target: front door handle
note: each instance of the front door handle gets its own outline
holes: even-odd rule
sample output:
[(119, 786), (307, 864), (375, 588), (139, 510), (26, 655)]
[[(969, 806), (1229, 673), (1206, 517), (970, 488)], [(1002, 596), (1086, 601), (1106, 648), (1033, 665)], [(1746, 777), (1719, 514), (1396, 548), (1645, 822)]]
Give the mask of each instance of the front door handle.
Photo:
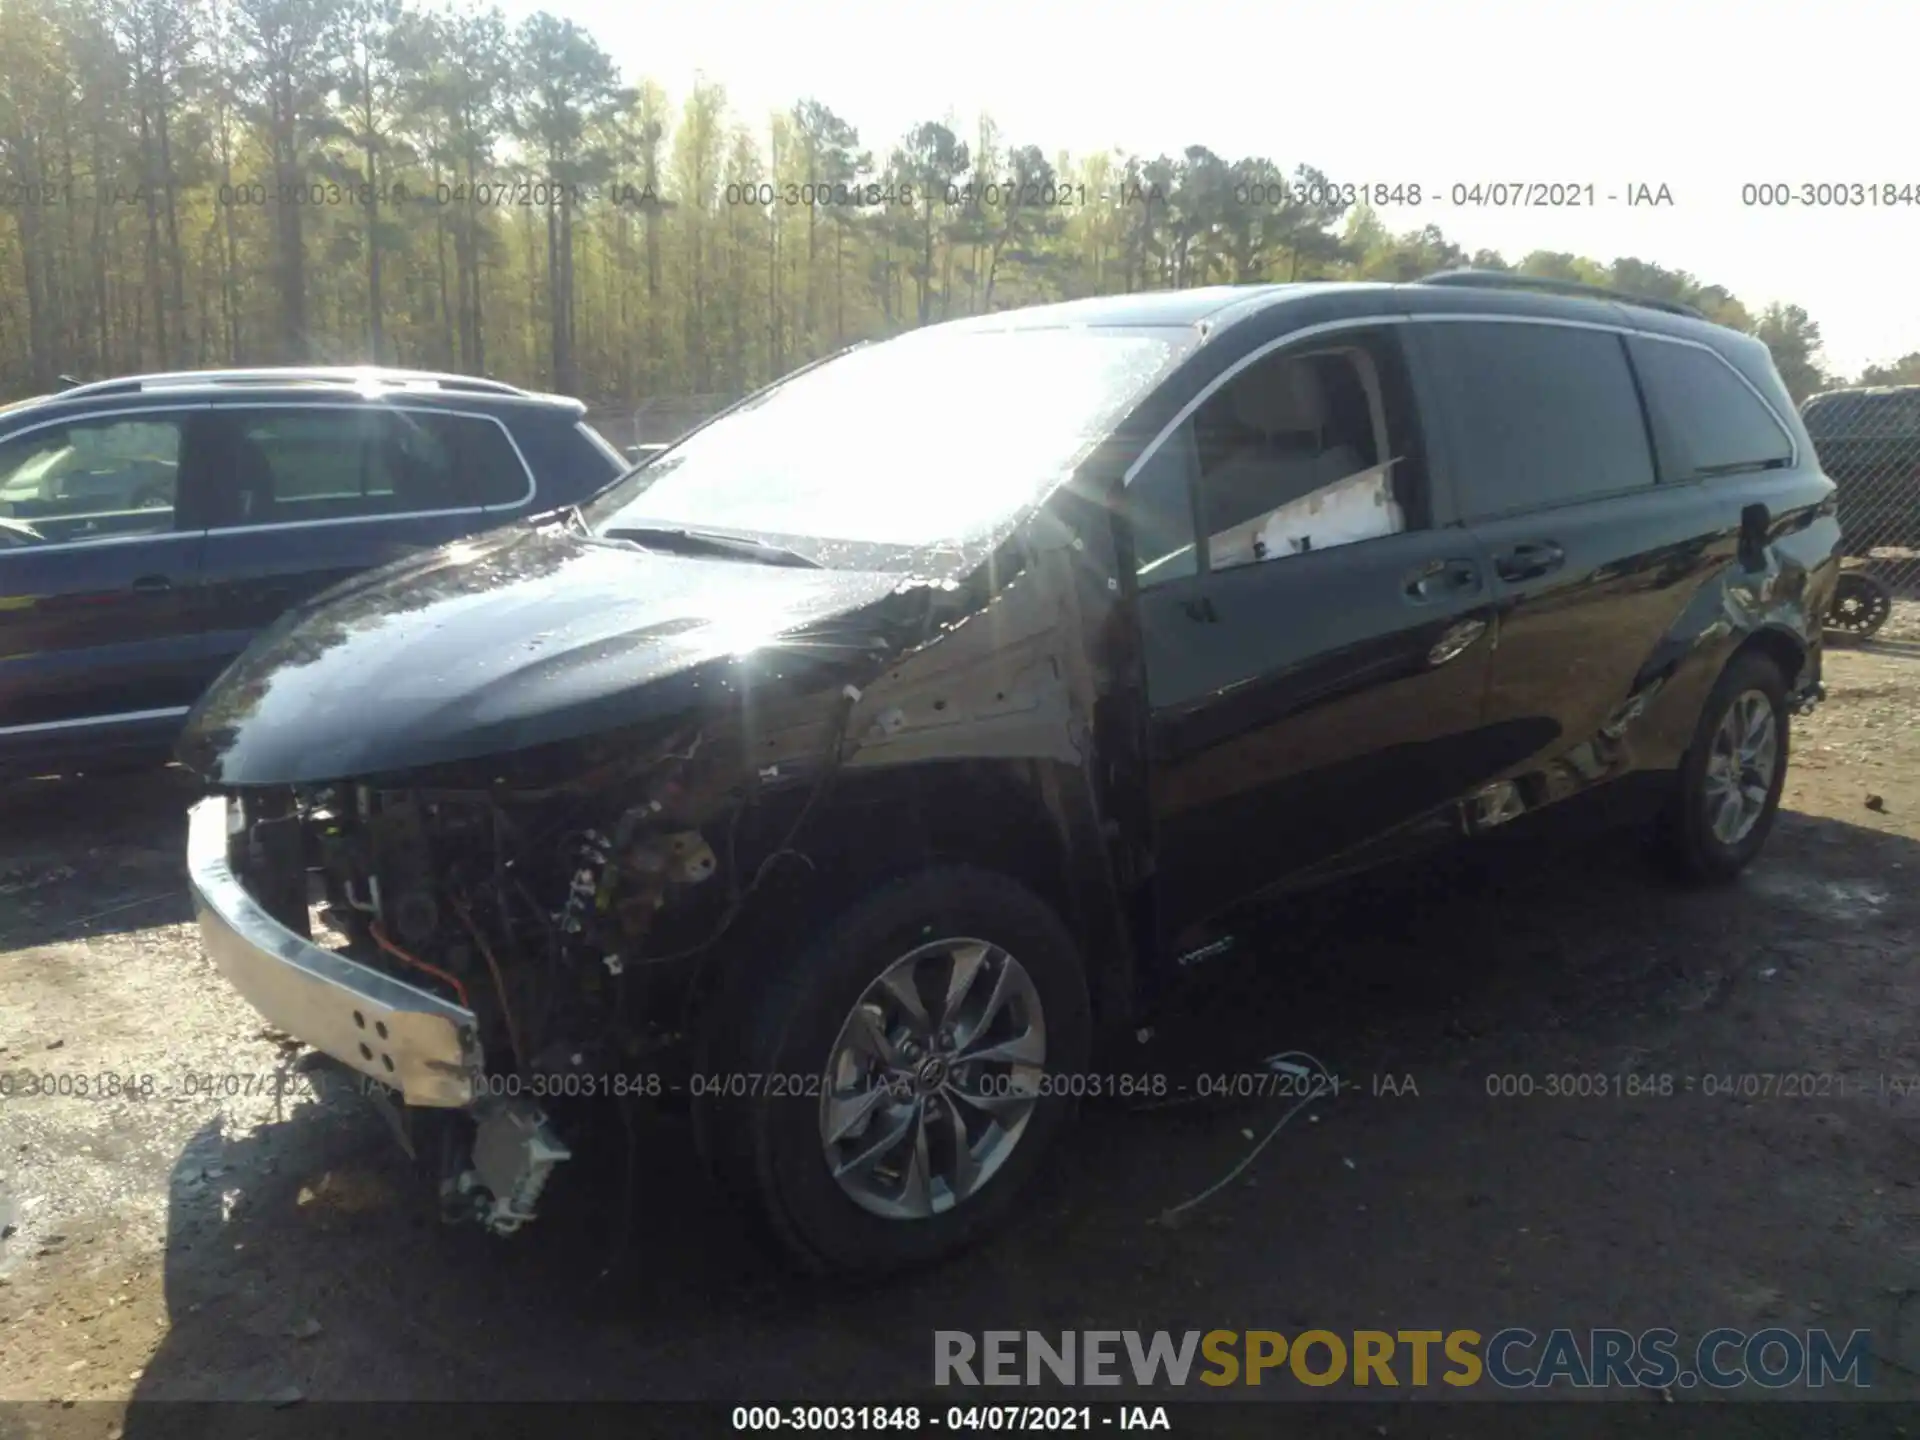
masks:
[(1488, 628), (1486, 620), (1476, 617), (1459, 621), (1448, 627), (1430, 648), (1427, 659), (1430, 666), (1440, 666), (1466, 652)]
[(1182, 603), (1182, 608), (1190, 619), (1200, 623), (1217, 623), (1218, 615), (1207, 596), (1186, 599)]
[(1540, 577), (1559, 569), (1566, 561), (1565, 551), (1558, 543), (1548, 540), (1519, 542), (1495, 557), (1496, 572), (1506, 581), (1522, 581)]
[(164, 575), (147, 575), (136, 578), (131, 585), (131, 589), (137, 593), (152, 594), (168, 592), (173, 588), (171, 579)]
[(1404, 581), (1404, 592), (1411, 601), (1423, 603), (1474, 593), (1481, 588), (1481, 573), (1479, 564), (1470, 559), (1436, 559), (1409, 574)]

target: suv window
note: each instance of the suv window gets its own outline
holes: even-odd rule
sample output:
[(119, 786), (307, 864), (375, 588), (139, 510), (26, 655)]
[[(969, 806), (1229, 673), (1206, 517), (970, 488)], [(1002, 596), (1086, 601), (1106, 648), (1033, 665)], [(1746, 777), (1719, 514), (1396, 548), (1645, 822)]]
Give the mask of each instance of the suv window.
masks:
[(1396, 340), (1386, 331), (1356, 331), (1331, 342), (1265, 357), (1229, 381), (1175, 430), (1134, 476), (1126, 498), (1139, 581), (1147, 585), (1195, 573), (1201, 564), (1195, 533), (1205, 536), (1205, 565), (1214, 571), (1394, 533), (1424, 523), (1424, 476)]
[(1788, 462), (1792, 455), (1792, 442), (1776, 416), (1725, 362), (1698, 346), (1633, 336), (1628, 343), (1653, 423), (1662, 480), (1679, 481)]
[(1156, 584), (1198, 572), (1195, 517), (1193, 504), (1198, 465), (1191, 421), (1181, 424), (1159, 447), (1135, 475), (1127, 494), (1127, 508), (1132, 530), (1136, 574), (1141, 584)]
[(1620, 335), (1606, 331), (1531, 322), (1454, 321), (1417, 326), (1432, 374), (1435, 405), (1450, 438), (1464, 520), (1469, 521), (1516, 511), (1563, 504), (1655, 485), (1655, 472), (1643, 413)]
[(233, 495), (225, 523), (236, 525), (295, 523), (472, 508), (484, 504), (511, 504), (527, 496), (525, 469), (497, 425), (485, 419), (370, 407), (284, 407), (233, 411)]
[(530, 489), (528, 470), (501, 424), (475, 416), (407, 414), (406, 418), (438, 434), (453, 456), (457, 475), (464, 481), (465, 505), (512, 506), (527, 501)]
[(174, 529), (183, 420), (180, 416), (146, 414), (99, 416), (35, 429), (0, 442), (0, 516), (26, 524), (50, 543), (167, 532)]

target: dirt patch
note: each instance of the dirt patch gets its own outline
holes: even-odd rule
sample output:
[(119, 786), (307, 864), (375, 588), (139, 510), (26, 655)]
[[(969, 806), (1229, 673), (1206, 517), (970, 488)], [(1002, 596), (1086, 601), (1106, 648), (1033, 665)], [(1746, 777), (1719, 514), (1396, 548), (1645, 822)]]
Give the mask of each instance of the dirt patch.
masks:
[[(562, 1172), (542, 1221), (508, 1243), (435, 1223), (431, 1194), (363, 1103), (308, 1076), (201, 956), (179, 871), (188, 785), (176, 771), (127, 782), (35, 782), (0, 794), (0, 1070), (90, 1089), (0, 1105), (0, 1398), (105, 1424), (110, 1408), (60, 1412), (61, 1400), (332, 1398), (832, 1398), (924, 1393), (934, 1329), (1065, 1328), (1671, 1326), (1687, 1337), (1724, 1324), (1873, 1330), (1877, 1394), (1913, 1397), (1920, 1347), (1911, 1297), (1920, 1292), (1920, 1051), (1914, 971), (1920, 904), (1920, 606), (1903, 604), (1875, 642), (1829, 652), (1829, 703), (1797, 723), (1785, 814), (1762, 862), (1733, 890), (1693, 893), (1660, 886), (1621, 836), (1550, 857), (1463, 857), (1359, 883), (1300, 905), (1258, 958), (1224, 962), (1130, 1059), (1137, 1071), (1242, 1073), (1280, 1049), (1306, 1050), (1348, 1082), (1341, 1095), (1300, 1115), (1236, 1182), (1170, 1227), (1153, 1218), (1224, 1176), (1280, 1116), (1277, 1100), (1094, 1106), (1006, 1237), (935, 1272), (858, 1293), (781, 1280), (714, 1200), (673, 1117), (649, 1122), (626, 1249), (616, 1185)], [(1666, 1094), (1546, 1098), (1545, 1076), (1671, 1076)], [(1533, 1096), (1492, 1094), (1517, 1076), (1533, 1077)]]

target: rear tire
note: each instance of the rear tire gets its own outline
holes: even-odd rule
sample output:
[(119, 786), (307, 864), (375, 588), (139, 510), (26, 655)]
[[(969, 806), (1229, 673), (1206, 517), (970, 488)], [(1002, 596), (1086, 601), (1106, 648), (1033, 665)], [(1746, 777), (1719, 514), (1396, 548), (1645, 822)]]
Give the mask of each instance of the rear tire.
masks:
[[(741, 1200), (792, 1261), (807, 1272), (878, 1274), (924, 1264), (964, 1248), (1007, 1216), (1072, 1108), (1072, 1099), (1047, 1084), (1083, 1071), (1092, 1035), (1082, 963), (1069, 932), (1050, 907), (1013, 879), (970, 866), (942, 865), (890, 882), (850, 906), (805, 946), (745, 958), (708, 1011), (693, 1104), (696, 1133), (716, 1178)], [(880, 1160), (858, 1162), (878, 1148)]]
[(1786, 681), (1776, 663), (1766, 655), (1750, 652), (1737, 656), (1723, 672), (1702, 709), (1695, 735), (1679, 770), (1674, 793), (1659, 825), (1660, 848), (1669, 869), (1684, 882), (1711, 884), (1729, 882), (1759, 854), (1774, 823), (1788, 765), (1790, 729)]

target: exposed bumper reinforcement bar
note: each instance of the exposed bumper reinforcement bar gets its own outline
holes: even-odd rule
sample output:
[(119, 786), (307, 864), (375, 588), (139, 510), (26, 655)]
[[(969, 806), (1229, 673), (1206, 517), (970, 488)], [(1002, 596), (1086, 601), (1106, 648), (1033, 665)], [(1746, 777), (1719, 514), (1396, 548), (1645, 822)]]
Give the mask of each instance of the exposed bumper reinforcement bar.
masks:
[(240, 884), (229, 863), (228, 801), (217, 795), (200, 801), (189, 813), (188, 870), (199, 926), (208, 954), (229, 982), (273, 1025), (367, 1077), (399, 1091), (409, 1105), (457, 1109), (473, 1104), (483, 1059), (473, 1012), (307, 940), (277, 922)]

